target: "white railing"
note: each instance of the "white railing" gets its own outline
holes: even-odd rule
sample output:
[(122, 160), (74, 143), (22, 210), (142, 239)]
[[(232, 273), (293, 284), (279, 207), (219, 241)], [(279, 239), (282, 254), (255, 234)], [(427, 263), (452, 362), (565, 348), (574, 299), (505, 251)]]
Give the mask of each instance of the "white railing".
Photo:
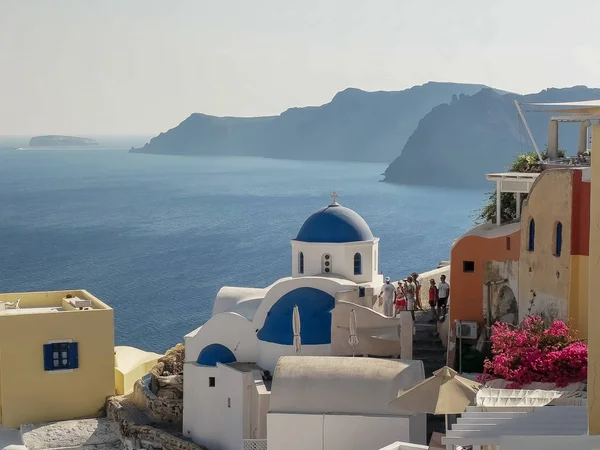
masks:
[(267, 439), (244, 439), (243, 442), (243, 450), (267, 450)]

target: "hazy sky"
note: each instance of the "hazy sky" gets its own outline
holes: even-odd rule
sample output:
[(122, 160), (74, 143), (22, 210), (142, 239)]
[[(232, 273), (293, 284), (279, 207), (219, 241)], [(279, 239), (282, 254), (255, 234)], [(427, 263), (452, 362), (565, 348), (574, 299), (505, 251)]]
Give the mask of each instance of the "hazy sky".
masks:
[(328, 102), (336, 92), (350, 86), (368, 90), (399, 90), (431, 80), (481, 83), (522, 93), (580, 84), (600, 87), (600, 35), (597, 31), (600, 8), (600, 0), (583, 0), (570, 4), (562, 0), (363, 0), (189, 0), (0, 0), (0, 134), (119, 134), (156, 133), (175, 126), (193, 112), (247, 116), (277, 114), (291, 106), (318, 105)]

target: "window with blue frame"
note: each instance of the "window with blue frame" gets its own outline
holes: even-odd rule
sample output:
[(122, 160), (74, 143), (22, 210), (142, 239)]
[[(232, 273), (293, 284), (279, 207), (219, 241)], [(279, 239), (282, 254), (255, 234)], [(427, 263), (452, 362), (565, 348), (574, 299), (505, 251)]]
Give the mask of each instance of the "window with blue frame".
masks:
[(561, 255), (562, 245), (562, 224), (561, 222), (557, 222), (555, 226), (554, 241), (554, 255), (558, 257), (559, 256)]
[(528, 251), (532, 252), (533, 250), (534, 252), (535, 244), (535, 222), (533, 218), (531, 218), (529, 223), (529, 227), (528, 246)]
[(362, 258), (360, 253), (356, 253), (354, 256), (354, 275), (358, 275), (362, 274)]
[(71, 342), (56, 342), (43, 345), (44, 361), (44, 371), (67, 370), (78, 368), (78, 344)]
[(303, 252), (299, 252), (298, 257), (298, 273), (303, 274), (304, 272), (304, 259)]

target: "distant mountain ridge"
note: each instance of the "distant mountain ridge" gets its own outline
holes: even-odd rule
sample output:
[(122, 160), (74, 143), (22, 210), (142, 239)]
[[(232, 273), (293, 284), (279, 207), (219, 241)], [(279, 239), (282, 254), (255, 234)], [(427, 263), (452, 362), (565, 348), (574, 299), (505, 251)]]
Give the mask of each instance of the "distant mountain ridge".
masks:
[(201, 155), (259, 156), (284, 159), (389, 162), (399, 155), (404, 145), (417, 126), (419, 120), (439, 104), (451, 101), (453, 95), (476, 93), (487, 87), (479, 84), (469, 84), (431, 82), (401, 91), (383, 92), (366, 92), (358, 89), (350, 88), (336, 94), (331, 102), (318, 106), (289, 109), (278, 116), (248, 118), (218, 117), (201, 114), (193, 114), (176, 127), (154, 138), (141, 148), (130, 150), (139, 153)]
[[(318, 106), (289, 109), (277, 116), (249, 118), (219, 117), (202, 114), (193, 114), (176, 127), (153, 138), (141, 148), (132, 148), (131, 152), (143, 153), (192, 155), (249, 156), (303, 160), (335, 160), (391, 163), (385, 171), (383, 181), (404, 184), (474, 187), (489, 186), (484, 173), (504, 171), (518, 153), (533, 150), (513, 102), (516, 98), (521, 102), (556, 102), (600, 99), (600, 90), (581, 86), (560, 89), (552, 88), (533, 94), (519, 95), (477, 84), (430, 82), (398, 92), (370, 92), (349, 88), (336, 94), (331, 102)], [(547, 137), (549, 113), (525, 114), (537, 143), (543, 150)], [(560, 124), (559, 146), (573, 152), (577, 143), (578, 129), (577, 124)]]
[[(552, 88), (530, 95), (499, 94), (490, 89), (485, 89), (471, 96), (457, 96), (450, 103), (437, 106), (421, 120), (400, 154), (386, 169), (384, 180), (392, 183), (465, 187), (490, 186), (484, 175), (490, 172), (502, 172), (515, 158), (517, 154), (533, 150), (532, 145), (520, 120), (514, 104), (516, 98), (520, 103), (537, 102), (561, 102), (600, 99), (600, 89), (593, 89), (583, 86), (560, 89)], [(543, 150), (547, 141), (549, 117), (558, 113), (526, 113), (526, 118), (539, 147)], [(578, 140), (579, 124), (562, 123), (559, 127), (559, 146), (571, 154), (575, 153)]]

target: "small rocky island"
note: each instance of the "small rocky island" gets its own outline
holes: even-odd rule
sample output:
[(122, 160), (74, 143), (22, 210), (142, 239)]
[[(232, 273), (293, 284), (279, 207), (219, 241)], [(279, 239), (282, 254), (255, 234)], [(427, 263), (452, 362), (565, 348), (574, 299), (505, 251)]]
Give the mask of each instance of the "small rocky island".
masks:
[(89, 138), (78, 137), (58, 135), (47, 135), (43, 136), (36, 136), (32, 138), (29, 143), (29, 146), (34, 147), (49, 146), (53, 147), (60, 146), (65, 146), (96, 145), (98, 144), (96, 140)]

